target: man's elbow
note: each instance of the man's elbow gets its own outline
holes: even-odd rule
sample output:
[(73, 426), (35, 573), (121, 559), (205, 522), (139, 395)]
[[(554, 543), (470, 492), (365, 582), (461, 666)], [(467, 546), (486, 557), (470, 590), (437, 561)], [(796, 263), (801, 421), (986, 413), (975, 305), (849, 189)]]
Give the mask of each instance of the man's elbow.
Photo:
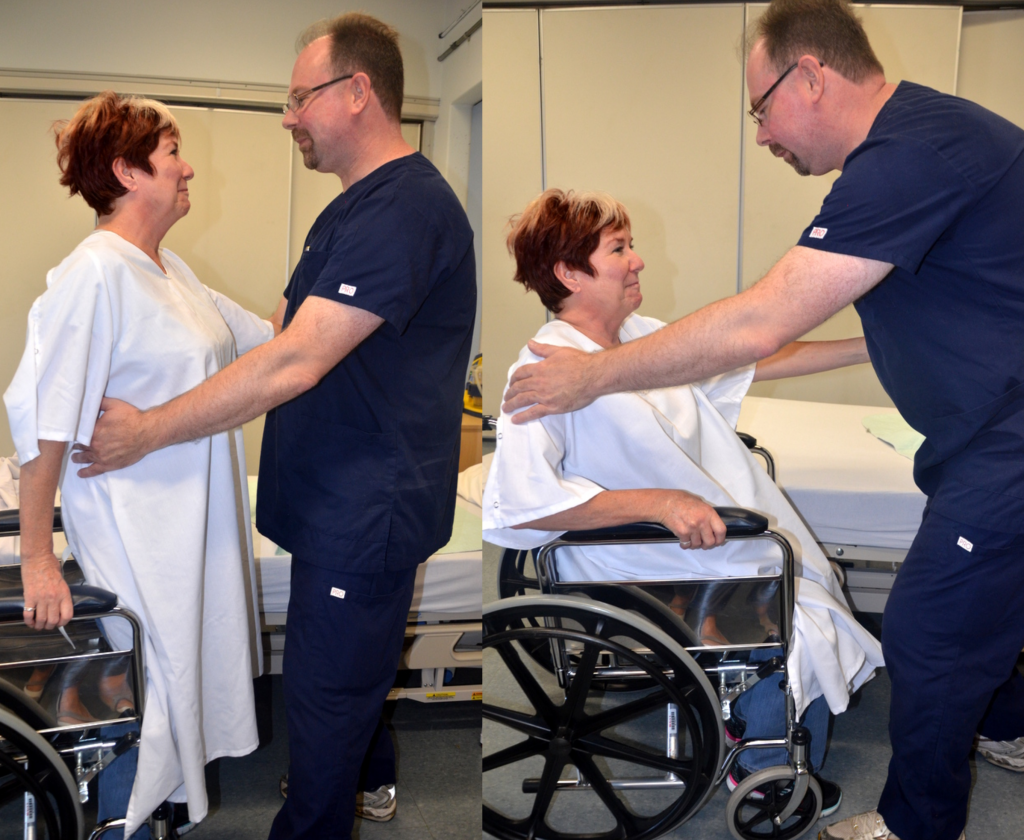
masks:
[(786, 338), (765, 330), (758, 330), (747, 336), (744, 355), (748, 356), (753, 362), (768, 358), (781, 350), (790, 341)]

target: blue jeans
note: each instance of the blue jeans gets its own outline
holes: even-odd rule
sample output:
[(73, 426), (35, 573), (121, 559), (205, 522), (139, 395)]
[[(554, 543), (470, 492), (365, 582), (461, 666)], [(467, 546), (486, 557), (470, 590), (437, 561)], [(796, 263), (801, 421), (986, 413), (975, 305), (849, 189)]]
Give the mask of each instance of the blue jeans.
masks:
[[(734, 705), (733, 716), (746, 723), (743, 739), (773, 739), (786, 737), (785, 705), (786, 695), (779, 687), (782, 677), (782, 673), (775, 673), (761, 681), (739, 697)], [(813, 701), (806, 710), (801, 723), (811, 732), (810, 759), (814, 773), (819, 771), (824, 764), (830, 712), (824, 697), (819, 697)], [(768, 767), (789, 764), (789, 758), (787, 750), (780, 748), (747, 749), (735, 759), (743, 769), (752, 773)], [(754, 650), (749, 658), (751, 663), (766, 661), (774, 656), (781, 656), (781, 648)]]
[[(99, 773), (97, 785), (97, 821), (101, 822), (110, 818), (123, 818), (126, 814), (129, 801), (136, 774), (138, 750), (133, 747), (117, 758)], [(138, 731), (138, 724), (136, 722), (103, 727), (100, 735), (105, 739), (116, 739), (133, 730)], [(148, 824), (144, 824), (139, 830), (132, 835), (132, 840), (150, 840), (151, 835)], [(104, 840), (123, 840), (123, 829), (115, 829), (103, 835)]]

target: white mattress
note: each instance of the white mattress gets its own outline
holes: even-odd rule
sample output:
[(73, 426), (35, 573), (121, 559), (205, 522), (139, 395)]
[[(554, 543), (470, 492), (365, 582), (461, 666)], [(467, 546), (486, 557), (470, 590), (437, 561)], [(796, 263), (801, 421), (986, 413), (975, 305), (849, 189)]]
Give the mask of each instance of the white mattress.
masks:
[(775, 457), (778, 483), (819, 541), (897, 549), (908, 549), (919, 527), (926, 498), (913, 482), (913, 462), (867, 432), (861, 418), (872, 414), (897, 413), (894, 409), (747, 397), (743, 404), (737, 429), (752, 435)]

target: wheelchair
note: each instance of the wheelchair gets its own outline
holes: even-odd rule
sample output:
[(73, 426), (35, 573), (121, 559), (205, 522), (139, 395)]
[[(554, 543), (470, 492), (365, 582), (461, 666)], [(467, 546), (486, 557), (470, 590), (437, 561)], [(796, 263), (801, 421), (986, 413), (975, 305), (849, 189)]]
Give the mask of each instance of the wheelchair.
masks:
[[(726, 540), (764, 540), (775, 545), (781, 556), (776, 572), (764, 575), (713, 579), (571, 582), (559, 578), (556, 554), (579, 547), (644, 545), (679, 542), (669, 529), (649, 523), (567, 533), (537, 551), (505, 550), (499, 569), (499, 601), (484, 607), (485, 672), (499, 682), (503, 703), (484, 703), (485, 749), (483, 760), (483, 828), (501, 840), (649, 840), (675, 830), (700, 809), (728, 775), (739, 753), (750, 749), (785, 748), (789, 762), (747, 775), (727, 800), (726, 823), (735, 840), (794, 840), (812, 828), (821, 815), (822, 793), (809, 765), (810, 732), (798, 724), (786, 674), (794, 601), (794, 557), (789, 543), (759, 514), (739, 508), (715, 508), (727, 526)], [(727, 743), (725, 725), (739, 696), (774, 673), (780, 673), (786, 708), (786, 737)], [(700, 621), (713, 611), (730, 640), (701, 640)]]
[[(104, 728), (141, 723), (145, 707), (142, 626), (135, 614), (117, 605), (117, 595), (87, 584), (77, 562), (70, 557), (61, 566), (72, 595), (75, 615), (62, 631), (34, 631), (23, 624), (24, 603), (19, 566), (0, 566), (0, 809), (23, 811), (25, 840), (83, 840), (87, 835), (82, 806), (90, 797), (89, 783), (115, 759), (138, 746), (138, 733), (133, 729), (116, 737), (104, 736)], [(120, 712), (105, 708), (98, 695), (99, 677), (112, 674), (123, 675), (130, 698)], [(77, 721), (59, 712), (61, 693), (70, 688), (78, 692), (81, 701), (90, 713), (88, 720)], [(158, 840), (176, 836), (171, 827), (171, 806), (164, 802), (150, 820), (152, 836)], [(110, 622), (127, 622), (132, 640), (131, 650), (113, 647), (104, 628)], [(0, 511), (0, 537), (20, 534), (19, 510)], [(88, 834), (90, 840), (125, 825), (125, 819), (107, 819)], [(60, 508), (54, 508), (54, 531), (62, 530)]]

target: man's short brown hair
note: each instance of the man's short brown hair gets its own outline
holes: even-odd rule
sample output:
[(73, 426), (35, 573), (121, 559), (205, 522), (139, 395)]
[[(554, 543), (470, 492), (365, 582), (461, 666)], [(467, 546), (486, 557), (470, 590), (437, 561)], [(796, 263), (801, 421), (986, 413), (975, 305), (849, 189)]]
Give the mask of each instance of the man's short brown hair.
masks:
[(747, 54), (756, 42), (763, 39), (768, 62), (779, 73), (803, 56), (808, 53), (852, 82), (860, 82), (872, 75), (885, 73), (882, 66), (875, 54), (859, 19), (854, 15), (851, 5), (843, 0), (772, 0), (767, 10), (753, 25), (748, 35)]
[(404, 69), (396, 30), (374, 17), (360, 13), (347, 13), (332, 19), (319, 21), (306, 29), (299, 37), (297, 44), (298, 52), (320, 37), (331, 37), (331, 63), (334, 73), (339, 76), (362, 71), (367, 74), (387, 116), (396, 122), (400, 121), (404, 90)]

